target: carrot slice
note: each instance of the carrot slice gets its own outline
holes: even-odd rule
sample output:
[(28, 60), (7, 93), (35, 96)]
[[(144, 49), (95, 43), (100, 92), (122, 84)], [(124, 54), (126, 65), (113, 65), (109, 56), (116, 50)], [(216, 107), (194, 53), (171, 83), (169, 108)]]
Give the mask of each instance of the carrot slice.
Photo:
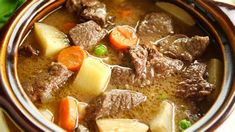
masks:
[(62, 31), (66, 33), (68, 33), (70, 29), (71, 29), (76, 26), (76, 23), (72, 22), (68, 22), (63, 24), (63, 28)]
[(77, 104), (76, 100), (71, 97), (65, 97), (67, 98), (63, 98), (60, 102), (59, 106), (58, 119), (58, 125), (62, 128), (68, 131), (73, 131), (75, 129), (78, 117), (78, 113)]
[(85, 57), (85, 53), (83, 49), (82, 49), (78, 46), (72, 46), (67, 48), (66, 48), (61, 51), (58, 56), (58, 62), (59, 62), (65, 65), (68, 69), (73, 71), (77, 71), (79, 70), (82, 63)]
[(126, 49), (131, 46), (137, 44), (138, 38), (135, 32), (134, 28), (133, 28), (129, 26), (126, 25), (122, 26), (118, 26), (114, 28), (112, 32), (111, 32), (109, 37), (110, 41), (111, 44), (116, 48), (121, 50)]

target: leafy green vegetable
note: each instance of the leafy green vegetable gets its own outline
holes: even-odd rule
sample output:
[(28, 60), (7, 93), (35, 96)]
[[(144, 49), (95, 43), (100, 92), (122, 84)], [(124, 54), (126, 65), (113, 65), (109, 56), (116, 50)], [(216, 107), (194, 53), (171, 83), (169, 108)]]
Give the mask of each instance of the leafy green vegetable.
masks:
[(2, 28), (6, 22), (7, 22), (10, 17), (15, 11), (15, 10), (25, 2), (25, 0), (0, 0), (0, 28)]
[(181, 131), (185, 130), (191, 126), (191, 122), (186, 119), (184, 119), (179, 122), (179, 126), (180, 130), (183, 130)]
[(95, 55), (99, 56), (103, 56), (103, 55), (107, 54), (108, 50), (106, 46), (102, 44), (101, 44), (97, 46), (96, 46), (94, 50)]

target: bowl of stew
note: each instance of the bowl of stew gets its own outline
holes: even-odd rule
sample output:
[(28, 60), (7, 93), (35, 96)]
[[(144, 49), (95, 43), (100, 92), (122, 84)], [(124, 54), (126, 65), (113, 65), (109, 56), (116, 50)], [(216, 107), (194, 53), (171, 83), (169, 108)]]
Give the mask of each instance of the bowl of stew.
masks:
[(124, 0), (59, 0), (41, 1), (27, 1), (20, 9), (5, 28), (1, 49), (1, 89), (0, 104), (8, 114), (23, 130), (34, 131), (93, 131), (108, 132), (112, 131), (123, 132), (135, 131), (144, 132), (150, 131), (154, 132), (163, 131), (203, 131), (216, 129), (229, 115), (234, 107), (235, 98), (234, 94), (235, 84), (234, 77), (235, 33), (232, 22), (212, 1), (184, 1)]

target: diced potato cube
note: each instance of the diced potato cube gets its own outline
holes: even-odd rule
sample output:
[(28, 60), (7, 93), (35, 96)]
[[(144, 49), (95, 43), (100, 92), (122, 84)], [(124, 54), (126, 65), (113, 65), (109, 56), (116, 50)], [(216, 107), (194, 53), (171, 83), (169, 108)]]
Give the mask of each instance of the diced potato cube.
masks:
[(141, 123), (134, 119), (100, 119), (96, 121), (98, 128), (100, 132), (147, 132), (149, 128), (146, 124)]
[(1, 131), (6, 132), (10, 132), (10, 130), (7, 123), (6, 118), (4, 115), (3, 111), (2, 110), (1, 108), (0, 110), (0, 125)]
[(43, 54), (44, 55), (48, 57), (52, 57), (54, 56), (60, 51), (66, 47), (70, 46), (69, 45), (69, 41), (67, 37), (64, 33), (60, 31), (56, 28), (52, 26), (46, 24), (40, 23), (35, 23), (34, 28), (35, 35), (37, 39), (38, 40), (40, 45), (41, 51)]
[(84, 59), (83, 63), (73, 83), (73, 87), (77, 88), (78, 90), (79, 91), (83, 93), (96, 96), (105, 91), (106, 88), (109, 82), (111, 74), (111, 70), (109, 66), (100, 61), (99, 59), (91, 57), (87, 57), (89, 58)]
[(54, 121), (54, 117), (51, 111), (47, 109), (39, 109), (40, 113), (47, 119), (52, 122)]
[(192, 26), (196, 24), (196, 23), (192, 16), (187, 12), (181, 8), (173, 4), (166, 2), (156, 2), (156, 5), (161, 9), (171, 14), (175, 17), (177, 18), (186, 24), (190, 26)]
[(153, 132), (170, 132), (174, 131), (174, 105), (166, 101), (163, 101), (160, 105), (159, 107), (160, 109), (157, 114), (151, 122), (150, 120), (150, 130)]
[(83, 120), (85, 116), (86, 112), (86, 106), (87, 108), (88, 104), (83, 102), (78, 102), (78, 108), (79, 120)]

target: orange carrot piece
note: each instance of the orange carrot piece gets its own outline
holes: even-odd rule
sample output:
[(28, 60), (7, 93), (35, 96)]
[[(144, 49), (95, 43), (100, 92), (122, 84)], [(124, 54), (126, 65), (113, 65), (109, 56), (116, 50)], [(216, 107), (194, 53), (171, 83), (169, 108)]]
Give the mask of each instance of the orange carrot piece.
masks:
[(68, 33), (70, 29), (71, 29), (76, 26), (76, 23), (72, 22), (68, 22), (63, 24), (63, 28), (62, 31), (66, 33)]
[(134, 29), (132, 27), (125, 25), (123, 26), (118, 26), (114, 28), (112, 32), (111, 32), (109, 36), (110, 42), (115, 48), (122, 50), (126, 49), (131, 46), (137, 44), (138, 38), (136, 34)]
[(67, 48), (66, 48), (61, 51), (58, 56), (58, 62), (59, 62), (65, 65), (68, 69), (73, 71), (77, 71), (79, 70), (82, 63), (85, 57), (85, 53), (83, 49), (82, 49), (78, 46), (72, 46)]
[(67, 98), (63, 98), (60, 102), (59, 106), (58, 119), (58, 125), (62, 128), (66, 130), (71, 132), (72, 131), (75, 129), (78, 117), (78, 113), (77, 104), (76, 100), (70, 97), (65, 97)]

